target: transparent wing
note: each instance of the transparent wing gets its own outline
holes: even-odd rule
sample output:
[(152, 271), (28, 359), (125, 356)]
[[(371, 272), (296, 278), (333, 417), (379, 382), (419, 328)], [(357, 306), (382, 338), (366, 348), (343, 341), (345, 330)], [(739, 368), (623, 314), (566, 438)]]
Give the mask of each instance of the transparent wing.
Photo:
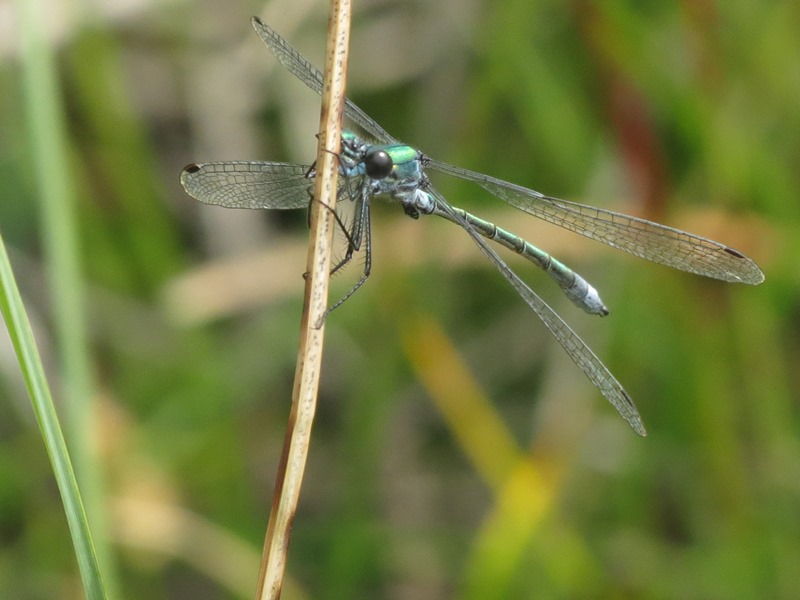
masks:
[(187, 193), (194, 198), (205, 203), (231, 208), (264, 209), (291, 209), (306, 208), (310, 200), (309, 189), (313, 184), (313, 180), (307, 177), (309, 166), (273, 162), (231, 161), (188, 165), (181, 173), (181, 183)]
[[(256, 32), (262, 40), (273, 53), (282, 65), (315, 92), (321, 95), (323, 88), (323, 76), (321, 72), (301, 55), (276, 32), (257, 17), (252, 17), (251, 22)], [(386, 143), (397, 143), (396, 139), (389, 135), (381, 126), (350, 100), (346, 98), (345, 116), (368, 133), (376, 140)]]
[(531, 309), (535, 312), (566, 352), (604, 396), (639, 435), (646, 436), (646, 431), (637, 409), (632, 399), (604, 364), (570, 327), (534, 292), (517, 276), (473, 228), (446, 201), (441, 195), (429, 189), (428, 191), (437, 199), (434, 213), (460, 224), (469, 234), (481, 250), (500, 272), (511, 284)]
[(753, 261), (732, 248), (702, 237), (642, 219), (603, 209), (584, 205), (547, 196), (533, 190), (479, 173), (430, 159), (426, 167), (460, 178), (474, 182), (514, 207), (549, 222), (645, 259), (681, 270), (729, 282), (760, 284), (764, 279), (763, 273)]

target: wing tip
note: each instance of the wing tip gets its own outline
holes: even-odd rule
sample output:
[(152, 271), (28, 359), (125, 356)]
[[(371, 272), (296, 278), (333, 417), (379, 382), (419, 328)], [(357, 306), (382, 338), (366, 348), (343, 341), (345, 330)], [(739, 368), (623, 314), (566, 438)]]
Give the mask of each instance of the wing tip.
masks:
[(724, 245), (721, 250), (729, 255), (741, 260), (741, 268), (734, 272), (729, 273), (730, 277), (729, 281), (735, 282), (739, 282), (751, 285), (757, 285), (761, 283), (765, 280), (765, 275), (758, 265), (751, 259), (742, 253), (735, 249)]

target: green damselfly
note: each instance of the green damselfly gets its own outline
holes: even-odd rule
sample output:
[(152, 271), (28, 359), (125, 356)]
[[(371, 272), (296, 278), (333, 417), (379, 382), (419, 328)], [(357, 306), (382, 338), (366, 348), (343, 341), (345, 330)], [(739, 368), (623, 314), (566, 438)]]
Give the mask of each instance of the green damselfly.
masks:
[[(344, 131), (340, 153), (340, 196), (354, 202), (354, 218), (347, 229), (348, 249), (335, 271), (363, 247), (365, 255), (364, 272), (356, 286), (329, 310), (337, 307), (368, 278), (371, 266), (370, 237), (370, 201), (377, 197), (401, 203), (407, 216), (434, 214), (460, 225), (536, 314), (579, 367), (639, 435), (646, 435), (642, 420), (630, 396), (602, 362), (580, 338), (533, 290), (516, 275), (483, 238), (489, 239), (522, 255), (547, 273), (572, 302), (590, 314), (609, 314), (598, 293), (585, 279), (543, 251), (510, 232), (450, 204), (428, 181), (428, 169), (471, 181), (516, 208), (544, 220), (642, 258), (688, 272), (730, 282), (760, 284), (765, 275), (752, 260), (728, 246), (683, 231), (624, 214), (558, 199), (487, 175), (434, 160), (413, 147), (399, 142), (352, 102), (347, 99), (345, 116), (367, 135)], [(252, 160), (191, 164), (181, 173), (181, 183), (188, 194), (202, 202), (233, 208), (264, 209), (294, 209), (308, 207), (310, 179), (315, 175), (312, 166)], [(317, 93), (322, 93), (323, 75), (270, 27), (256, 17), (251, 21), (257, 33), (285, 68)]]

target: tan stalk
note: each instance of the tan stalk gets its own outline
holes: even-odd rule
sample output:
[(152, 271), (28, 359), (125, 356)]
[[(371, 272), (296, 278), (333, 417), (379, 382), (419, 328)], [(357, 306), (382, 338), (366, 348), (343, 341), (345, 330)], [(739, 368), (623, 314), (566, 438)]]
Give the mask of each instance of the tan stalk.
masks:
[(319, 143), (317, 154), (314, 200), (311, 204), (311, 226), (304, 303), (290, 417), (279, 466), (258, 584), (256, 600), (277, 600), (281, 594), (291, 527), (296, 512), (309, 445), (316, 405), (323, 348), (324, 324), (323, 319), (327, 306), (328, 286), (334, 225), (333, 211), (337, 194), (338, 164), (337, 152), (340, 147), (341, 123), (344, 108), (350, 17), (350, 0), (332, 0), (325, 59)]

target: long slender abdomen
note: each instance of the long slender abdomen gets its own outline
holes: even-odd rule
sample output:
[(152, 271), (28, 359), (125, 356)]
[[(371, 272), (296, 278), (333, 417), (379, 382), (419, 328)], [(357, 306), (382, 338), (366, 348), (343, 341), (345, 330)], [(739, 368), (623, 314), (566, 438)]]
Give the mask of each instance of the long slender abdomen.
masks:
[(475, 216), (459, 208), (453, 207), (453, 211), (460, 216), (472, 227), (483, 236), (521, 255), (532, 262), (547, 273), (559, 286), (573, 303), (586, 312), (603, 316), (609, 313), (596, 289), (592, 286), (581, 276), (547, 253), (534, 246), (522, 238), (492, 223)]

